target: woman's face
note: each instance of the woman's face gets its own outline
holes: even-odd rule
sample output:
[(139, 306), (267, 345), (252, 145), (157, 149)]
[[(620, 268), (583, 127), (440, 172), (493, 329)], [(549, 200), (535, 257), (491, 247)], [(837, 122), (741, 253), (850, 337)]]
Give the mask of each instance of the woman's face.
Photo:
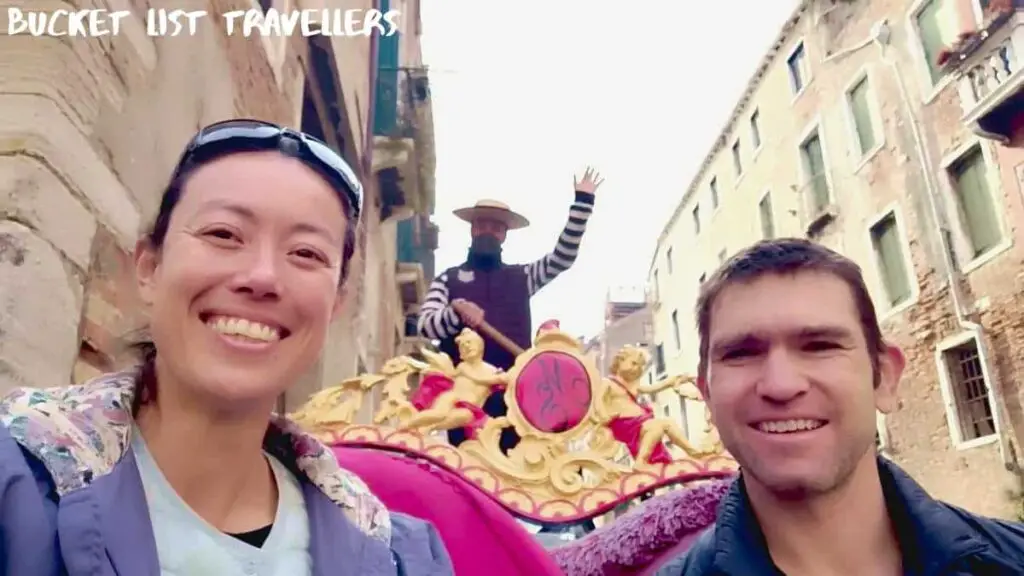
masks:
[(270, 403), (310, 368), (322, 349), (329, 324), (340, 303), (339, 280), (347, 224), (340, 199), (326, 181), (300, 161), (274, 152), (229, 154), (200, 167), (188, 178), (180, 201), (174, 209), (164, 245), (158, 254), (143, 242), (137, 251), (137, 271), (142, 297), (150, 309), (152, 335), (157, 348), (161, 393), (168, 385), (188, 388), (188, 393), (235, 410)]

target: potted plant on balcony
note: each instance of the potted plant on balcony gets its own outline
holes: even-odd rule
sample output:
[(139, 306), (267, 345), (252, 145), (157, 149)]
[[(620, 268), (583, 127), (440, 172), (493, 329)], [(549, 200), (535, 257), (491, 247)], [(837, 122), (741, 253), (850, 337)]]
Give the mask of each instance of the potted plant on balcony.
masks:
[(937, 65), (944, 68), (954, 67), (967, 57), (987, 39), (991, 31), (1003, 25), (1018, 10), (1024, 10), (1024, 0), (992, 0), (984, 11), (981, 29), (962, 32), (954, 43), (940, 51), (936, 58)]
[(982, 33), (976, 30), (961, 32), (953, 44), (942, 49), (936, 57), (936, 64), (943, 68), (947, 68), (954, 67), (958, 64), (977, 47), (983, 39)]

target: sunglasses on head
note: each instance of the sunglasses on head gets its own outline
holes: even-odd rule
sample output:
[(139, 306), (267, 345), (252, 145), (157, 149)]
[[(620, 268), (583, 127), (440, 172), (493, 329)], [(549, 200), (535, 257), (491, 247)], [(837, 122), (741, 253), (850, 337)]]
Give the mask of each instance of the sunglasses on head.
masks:
[[(346, 161), (325, 143), (315, 137), (268, 122), (250, 119), (236, 119), (218, 122), (202, 128), (188, 144), (174, 171), (175, 176), (190, 166), (226, 154), (251, 151), (282, 150), (299, 159), (322, 174), (347, 200), (353, 210), (353, 218), (358, 220), (362, 206), (363, 189), (355, 173)], [(289, 145), (296, 147), (289, 150)]]

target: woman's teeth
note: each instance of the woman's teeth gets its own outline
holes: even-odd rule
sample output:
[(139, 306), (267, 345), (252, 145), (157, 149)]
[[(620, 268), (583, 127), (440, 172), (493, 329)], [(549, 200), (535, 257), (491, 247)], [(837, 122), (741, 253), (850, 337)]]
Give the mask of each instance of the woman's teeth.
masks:
[(240, 318), (232, 318), (219, 316), (208, 319), (207, 324), (210, 328), (219, 333), (230, 336), (239, 336), (254, 340), (268, 342), (274, 342), (280, 340), (280, 331), (276, 328), (257, 322)]

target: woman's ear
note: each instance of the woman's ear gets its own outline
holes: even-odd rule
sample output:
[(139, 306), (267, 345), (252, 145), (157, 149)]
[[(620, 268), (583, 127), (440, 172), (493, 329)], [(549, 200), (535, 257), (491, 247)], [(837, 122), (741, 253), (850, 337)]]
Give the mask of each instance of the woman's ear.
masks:
[(139, 240), (136, 244), (134, 255), (134, 260), (137, 284), (141, 300), (147, 307), (152, 305), (154, 295), (157, 271), (159, 263), (159, 253), (147, 236)]

